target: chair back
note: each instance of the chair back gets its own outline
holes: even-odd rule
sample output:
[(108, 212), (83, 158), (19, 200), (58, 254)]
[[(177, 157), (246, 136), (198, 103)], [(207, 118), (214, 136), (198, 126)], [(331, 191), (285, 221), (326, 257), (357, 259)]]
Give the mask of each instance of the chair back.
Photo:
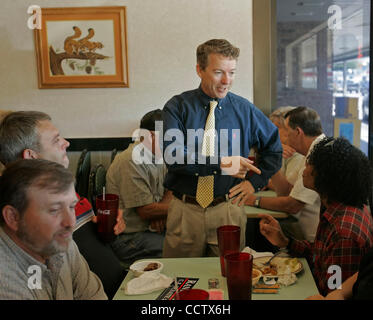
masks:
[(95, 194), (96, 196), (103, 193), (103, 187), (107, 186), (106, 185), (106, 170), (104, 166), (102, 165), (98, 165), (96, 170), (95, 183)]
[(82, 197), (87, 197), (88, 195), (88, 190), (89, 178), (91, 166), (91, 157), (90, 152), (86, 149), (84, 149), (79, 159), (76, 173), (76, 177), (75, 189), (78, 194)]
[(116, 154), (118, 153), (117, 149), (113, 149), (111, 155), (111, 164), (115, 158)]
[(87, 198), (91, 203), (94, 210), (96, 211), (96, 197), (101, 194), (103, 193), (103, 188), (106, 184), (106, 171), (105, 167), (101, 164), (97, 164), (91, 171), (89, 178), (88, 194)]

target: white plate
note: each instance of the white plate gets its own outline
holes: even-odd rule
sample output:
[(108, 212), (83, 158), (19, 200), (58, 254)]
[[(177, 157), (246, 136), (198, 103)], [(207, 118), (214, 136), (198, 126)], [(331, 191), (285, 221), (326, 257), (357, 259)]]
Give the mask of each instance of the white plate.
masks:
[[(287, 264), (285, 263), (287, 259), (290, 263), (290, 260), (295, 258), (287, 257), (276, 257), (271, 261), (271, 265), (276, 267), (280, 266), (280, 269), (284, 270), (285, 269)], [(259, 269), (263, 272), (263, 268), (260, 268), (260, 264), (263, 264), (268, 261), (271, 257), (272, 256), (268, 256), (266, 257), (259, 257), (254, 259), (253, 262), (256, 266), (252, 266)], [(301, 262), (297, 258), (297, 263), (293, 265), (294, 264), (289, 264), (291, 271), (291, 272), (296, 274), (303, 270), (303, 266)], [(270, 278), (271, 277), (277, 277), (282, 275), (284, 274), (283, 272), (275, 275), (272, 275), (264, 274), (262, 275)]]

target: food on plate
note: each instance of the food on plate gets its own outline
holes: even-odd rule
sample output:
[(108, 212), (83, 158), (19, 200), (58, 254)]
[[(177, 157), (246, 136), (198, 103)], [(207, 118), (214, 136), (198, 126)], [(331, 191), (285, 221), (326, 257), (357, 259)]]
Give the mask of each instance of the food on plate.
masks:
[(144, 269), (144, 271), (152, 271), (158, 269), (159, 267), (158, 263), (149, 263)]
[(300, 263), (299, 262), (297, 258), (289, 258), (284, 261), (285, 264), (290, 266), (293, 267), (298, 267), (296, 266)]
[(297, 277), (294, 273), (290, 273), (282, 276), (278, 278), (277, 283), (286, 286), (288, 286), (296, 282), (297, 281)]
[(253, 268), (252, 271), (252, 277), (255, 278), (261, 274), (261, 272), (257, 269)]
[(270, 265), (272, 266), (264, 267), (263, 267), (261, 271), (262, 271), (263, 275), (277, 275), (277, 270), (276, 266)]
[(277, 273), (280, 274), (285, 274), (289, 272), (293, 273), (298, 271), (300, 267), (300, 264), (297, 258), (276, 258), (271, 261), (271, 266), (273, 266), (277, 269)]
[(253, 262), (254, 267), (258, 269), (262, 272), (263, 276), (271, 276), (282, 275), (288, 273), (288, 272), (293, 273), (297, 273), (302, 269), (302, 265), (299, 260), (295, 258), (275, 257), (270, 263), (270, 265), (264, 265), (270, 257), (261, 257), (254, 260), (254, 264)]
[(258, 282), (262, 275), (262, 272), (260, 270), (253, 268), (252, 271), (252, 285), (255, 286)]

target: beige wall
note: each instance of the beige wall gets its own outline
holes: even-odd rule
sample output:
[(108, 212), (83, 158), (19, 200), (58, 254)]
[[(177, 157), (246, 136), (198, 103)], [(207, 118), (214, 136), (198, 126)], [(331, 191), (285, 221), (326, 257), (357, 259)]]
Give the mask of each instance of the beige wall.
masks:
[(276, 75), (277, 65), (276, 56), (277, 52), (276, 29), (276, 0), (253, 0), (252, 6), (253, 14), (253, 70), (254, 88), (253, 101), (255, 105), (260, 106), (260, 108), (267, 116), (271, 113), (273, 108), (276, 104), (277, 97), (276, 86)]
[[(197, 87), (200, 81), (195, 72), (195, 50), (197, 45), (211, 38), (225, 38), (241, 48), (241, 52), (235, 84), (232, 91), (252, 100), (253, 93), (252, 42), (252, 0), (119, 0), (115, 1), (91, 0), (87, 1), (27, 0), (1, 0), (0, 21), (1, 56), (0, 71), (0, 109), (23, 110), (41, 110), (50, 114), (63, 135), (68, 138), (87, 137), (111, 137), (130, 136), (144, 113), (155, 107), (162, 108), (167, 100), (177, 93)], [(127, 24), (129, 75), (130, 88), (60, 89), (38, 89), (33, 32), (27, 28), (27, 7), (33, 3), (45, 7), (127, 5)]]

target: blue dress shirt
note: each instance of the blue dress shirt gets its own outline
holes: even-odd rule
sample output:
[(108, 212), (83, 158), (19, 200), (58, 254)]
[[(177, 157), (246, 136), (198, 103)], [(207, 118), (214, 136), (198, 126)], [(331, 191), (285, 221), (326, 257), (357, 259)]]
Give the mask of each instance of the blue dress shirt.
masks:
[[(240, 183), (241, 179), (224, 174), (220, 168), (221, 157), (226, 156), (238, 155), (247, 158), (252, 147), (256, 147), (259, 157), (257, 165), (261, 171), (261, 175), (254, 174), (248, 178), (256, 191), (267, 185), (269, 178), (281, 168), (282, 162), (282, 148), (277, 127), (257, 108), (246, 99), (230, 92), (222, 99), (213, 99), (204, 93), (200, 87), (197, 89), (189, 91), (173, 97), (167, 102), (163, 110), (163, 152), (168, 171), (164, 184), (167, 189), (191, 196), (195, 196), (199, 176), (214, 175), (214, 198), (227, 194), (232, 187)], [(215, 157), (205, 157), (201, 155), (201, 151), (203, 139), (203, 130), (197, 129), (204, 129), (207, 117), (210, 111), (209, 104), (211, 100), (218, 100), (218, 105), (215, 109), (215, 128), (217, 132), (215, 140)]]

